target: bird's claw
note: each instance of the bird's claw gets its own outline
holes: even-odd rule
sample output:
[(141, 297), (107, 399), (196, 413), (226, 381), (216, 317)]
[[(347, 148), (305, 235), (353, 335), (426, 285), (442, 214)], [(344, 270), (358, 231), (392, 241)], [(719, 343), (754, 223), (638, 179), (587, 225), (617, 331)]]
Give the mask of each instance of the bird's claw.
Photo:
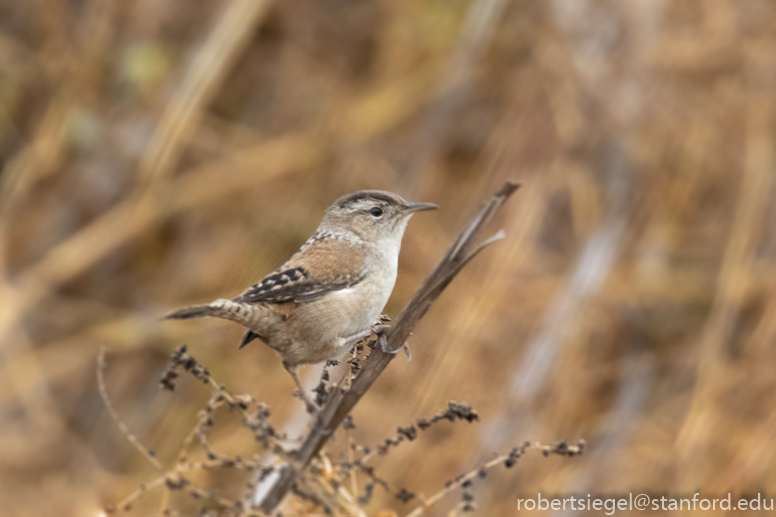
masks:
[(306, 404), (306, 409), (311, 418), (310, 423), (311, 430), (317, 434), (324, 435), (328, 436), (332, 434), (332, 430), (327, 430), (322, 427), (323, 420), (322, 417), (323, 409), (319, 406), (314, 403)]
[(310, 415), (314, 417), (318, 417), (319, 416), (321, 412), (321, 408), (313, 403), (306, 403), (306, 410)]
[(319, 408), (315, 408), (307, 407), (307, 411), (310, 415), (310, 423), (311, 429), (315, 430), (319, 429), (322, 420), (321, 417), (321, 411)]
[(372, 332), (377, 338), (377, 342), (380, 346), (381, 350), (385, 353), (395, 355), (398, 351), (389, 348), (386, 336), (387, 332), (390, 328), (390, 326), (385, 324), (379, 323), (375, 323), (371, 328)]
[(394, 350), (390, 348), (385, 334), (379, 334), (378, 337), (378, 342), (382, 351), (387, 354), (396, 355), (400, 350)]
[(308, 414), (310, 414), (310, 426), (312, 430), (319, 434), (329, 434), (332, 432), (328, 431), (328, 432), (321, 427), (322, 421), (322, 408), (314, 404), (310, 405), (306, 405), (306, 409)]
[(392, 328), (388, 325), (380, 323), (377, 323), (371, 326), (371, 332), (377, 336), (385, 335), (390, 328)]
[(295, 389), (293, 395), (302, 400), (305, 405), (306, 411), (308, 413), (315, 419), (317, 419), (322, 409), (310, 399), (305, 392), (299, 389)]
[(327, 436), (331, 435), (334, 431), (325, 429), (320, 426), (320, 418), (316, 421), (311, 422), (311, 430), (317, 434)]

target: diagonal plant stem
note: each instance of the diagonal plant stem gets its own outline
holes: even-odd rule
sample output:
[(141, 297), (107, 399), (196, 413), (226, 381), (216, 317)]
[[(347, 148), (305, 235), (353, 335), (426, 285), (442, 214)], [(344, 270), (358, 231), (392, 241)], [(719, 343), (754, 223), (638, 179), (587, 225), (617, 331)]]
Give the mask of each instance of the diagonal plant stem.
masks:
[[(398, 351), (410, 335), (415, 326), (462, 268), (486, 246), (504, 235), (500, 232), (475, 248), (476, 243), (484, 227), (492, 218), (496, 212), (520, 185), (507, 181), (483, 206), (463, 231), (396, 320), (386, 335), (387, 350)], [(297, 479), (311, 461), (316, 456), (339, 425), (368, 390), (394, 357), (395, 353), (386, 353), (378, 345), (369, 356), (348, 391), (343, 393), (338, 389), (333, 390), (321, 413), (319, 427), (310, 431), (302, 445), (293, 455), (292, 462), (285, 465), (271, 487), (265, 492), (265, 496), (257, 503), (263, 512), (270, 513), (275, 509), (291, 489)]]
[(227, 6), (188, 68), (159, 123), (156, 133), (151, 141), (140, 165), (138, 188), (145, 189), (151, 181), (162, 180), (171, 174), (182, 153), (187, 139), (197, 127), (200, 117), (218, 91), (244, 49), (249, 44), (252, 34), (267, 12), (271, 2), (267, 0), (233, 0)]

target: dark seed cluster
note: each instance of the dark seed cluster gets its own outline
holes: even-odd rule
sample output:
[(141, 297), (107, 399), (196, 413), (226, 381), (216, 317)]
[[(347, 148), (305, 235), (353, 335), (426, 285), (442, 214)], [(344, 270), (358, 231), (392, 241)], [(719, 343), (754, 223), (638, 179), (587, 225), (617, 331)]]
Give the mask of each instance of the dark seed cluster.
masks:
[(367, 475), (370, 479), (365, 488), (365, 493), (359, 497), (359, 501), (365, 501), (360, 504), (366, 504), (371, 498), (373, 494), (374, 485), (380, 486), (386, 492), (392, 495), (398, 500), (403, 503), (407, 503), (416, 497), (415, 494), (403, 487), (398, 489), (391, 486), (387, 481), (376, 474), (374, 467), (369, 466), (358, 463), (353, 464), (345, 464), (345, 469), (355, 468)]
[(398, 427), (396, 435), (387, 439), (380, 445), (376, 446), (377, 454), (382, 455), (387, 454), (391, 448), (397, 446), (404, 441), (414, 441), (418, 436), (418, 430), (424, 431), (433, 425), (444, 420), (451, 422), (458, 420), (466, 421), (470, 423), (479, 420), (478, 413), (470, 406), (464, 403), (457, 403), (450, 400), (446, 409), (443, 410), (431, 417), (424, 417), (417, 419), (416, 424), (403, 427)]
[(187, 345), (183, 344), (171, 353), (170, 360), (160, 379), (160, 387), (165, 390), (174, 391), (175, 387), (175, 382), (179, 375), (178, 370), (180, 368), (190, 373), (196, 378), (207, 384), (210, 380), (210, 375), (207, 369), (201, 365), (191, 356), (187, 352)]
[[(284, 468), (277, 464), (266, 465), (255, 452), (249, 458), (227, 454), (212, 446), (209, 437), (219, 414), (225, 410), (240, 415), (243, 428), (250, 431), (263, 450), (271, 451), (287, 464), (294, 462), (295, 452), (287, 447), (288, 437), (277, 432), (270, 423), (271, 410), (266, 404), (258, 402), (248, 394), (233, 394), (214, 380), (208, 370), (189, 354), (185, 344), (174, 351), (160, 381), (161, 389), (173, 391), (183, 371), (211, 387), (211, 393), (204, 408), (199, 411), (196, 425), (182, 446), (177, 463), (158, 480), (148, 486), (162, 486), (171, 491), (180, 491), (195, 499), (208, 501), (199, 514), (203, 516), (239, 515), (252, 516), (263, 515), (253, 506), (251, 495), (272, 473)], [(367, 463), (374, 457), (384, 455), (403, 442), (417, 440), (422, 432), (443, 421), (451, 422), (464, 421), (471, 423), (479, 420), (478, 413), (469, 404), (450, 401), (445, 408), (433, 416), (418, 418), (414, 424), (398, 427), (395, 434), (373, 449), (355, 445), (352, 432), (357, 428), (350, 414), (342, 418), (341, 428), (348, 432), (349, 453), (362, 452), (361, 458), (354, 459), (343, 452), (338, 462), (324, 449), (292, 486), (290, 491), (298, 500), (317, 508), (322, 514), (333, 515), (340, 510), (328, 494), (353, 487), (353, 495), (359, 506), (365, 506), (372, 500), (376, 486), (403, 503), (413, 501), (417, 496), (407, 488), (394, 486), (376, 473), (375, 467)], [(508, 468), (513, 467), (524, 454), (530, 451), (540, 451), (545, 455), (575, 456), (583, 452), (585, 444), (581, 441), (573, 445), (562, 441), (548, 446), (527, 441), (507, 454), (479, 466), (474, 470), (447, 482), (437, 498), (459, 489), (461, 498), (454, 511), (455, 515), (475, 511), (477, 507), (474, 494), (476, 482), (487, 477), (489, 469), (502, 464)], [(184, 473), (190, 470), (228, 469), (242, 469), (249, 473), (242, 499), (232, 499), (222, 496), (216, 490), (197, 487)], [(363, 364), (361, 356), (371, 344), (368, 338), (355, 345), (349, 364), (350, 370), (339, 386), (346, 391)], [(317, 403), (324, 405), (332, 391), (337, 388), (327, 368), (337, 364), (333, 361), (327, 363), (315, 392)], [(146, 485), (141, 485), (136, 492), (117, 505), (109, 507), (105, 511), (129, 510), (136, 499), (146, 493)], [(200, 447), (207, 460), (196, 463), (187, 459), (192, 439)], [(367, 478), (360, 491), (354, 481), (356, 475)], [(147, 459), (159, 463), (152, 451), (145, 450)], [(121, 423), (120, 425), (130, 441), (136, 440)], [(177, 515), (165, 507), (162, 515)]]

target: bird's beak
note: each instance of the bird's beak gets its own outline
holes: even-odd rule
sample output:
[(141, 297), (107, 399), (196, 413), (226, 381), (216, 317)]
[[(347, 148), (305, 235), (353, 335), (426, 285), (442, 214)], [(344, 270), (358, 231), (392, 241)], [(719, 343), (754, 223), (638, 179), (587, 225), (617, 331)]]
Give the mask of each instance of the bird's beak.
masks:
[(430, 210), (434, 210), (438, 208), (438, 206), (432, 203), (414, 202), (408, 202), (403, 206), (402, 212), (407, 213), (413, 213), (417, 212)]

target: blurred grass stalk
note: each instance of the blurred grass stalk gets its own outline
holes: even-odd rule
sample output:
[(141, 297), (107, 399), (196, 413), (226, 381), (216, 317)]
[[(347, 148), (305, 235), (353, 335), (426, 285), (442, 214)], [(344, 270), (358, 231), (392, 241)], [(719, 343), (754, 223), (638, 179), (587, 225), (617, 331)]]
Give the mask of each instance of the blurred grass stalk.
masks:
[[(385, 471), (421, 485), (467, 467), (530, 423), (542, 437), (581, 435), (590, 438), (591, 454), (573, 466), (535, 465), (510, 481), (495, 481), (484, 508), (492, 514), (512, 510), (514, 488), (568, 490), (583, 480), (600, 491), (628, 488), (774, 491), (776, 412), (768, 397), (776, 388), (772, 368), (776, 335), (774, 180), (776, 6), (768, 0), (698, 2), (571, 0), (544, 2), (266, 2), (238, 0), (140, 2), (40, 0), (5, 4), (0, 25), (0, 150), (5, 160), (0, 178), (0, 331), (3, 475), (10, 485), (0, 504), (32, 512), (45, 503), (28, 479), (45, 479), (49, 502), (81, 514), (95, 512), (102, 494), (116, 495), (135, 483), (134, 466), (104, 434), (105, 421), (89, 379), (93, 354), (107, 340), (130, 359), (114, 379), (117, 402), (152, 445), (166, 442), (184, 412), (172, 414), (153, 386), (137, 383), (157, 366), (158, 351), (192, 335), (147, 331), (148, 314), (173, 298), (216, 295), (274, 267), (275, 257), (299, 246), (297, 229), (319, 216), (318, 209), (348, 189), (402, 186), (439, 199), (443, 216), (409, 233), (393, 303), (400, 303), (428, 267), (430, 252), (452, 235), (473, 194), (513, 176), (526, 186), (520, 203), (505, 208), (504, 226), (510, 237), (452, 286), (468, 294), (427, 315), (428, 332), (444, 346), (423, 348), (401, 372), (387, 371), (372, 402), (359, 405), (359, 432), (369, 434), (458, 396), (481, 410), (485, 432), (464, 431), (454, 448), (439, 435), (439, 463), (417, 464), (388, 459)], [(250, 359), (232, 361), (230, 329), (211, 326), (203, 353), (237, 382), (263, 389), (285, 418), (287, 386), (275, 377), (270, 354), (252, 349)], [(135, 44), (154, 49), (172, 65), (153, 88), (123, 84), (122, 57)], [(71, 125), (76, 114), (89, 119), (96, 138), (76, 142)]]
[[(135, 193), (53, 248), (37, 263), (26, 268), (10, 283), (4, 282), (0, 289), (0, 299), (7, 301), (0, 317), (0, 344), (9, 342), (21, 317), (52, 290), (85, 271), (118, 247), (174, 214), (195, 207), (257, 183), (253, 166), (257, 158), (266, 161), (265, 180), (305, 165), (314, 144), (294, 138), (266, 142), (244, 152), (185, 173), (172, 183), (167, 179), (178, 163), (183, 145), (196, 129), (202, 112), (209, 104), (268, 8), (270, 0), (233, 0), (228, 5), (193, 59), (163, 115), (141, 163)], [(0, 194), (0, 239), (7, 233), (8, 212), (17, 197), (22, 197), (58, 164), (68, 112), (75, 106), (56, 97), (37, 135), (3, 170)], [(66, 91), (73, 85), (65, 84), (62, 88)]]

